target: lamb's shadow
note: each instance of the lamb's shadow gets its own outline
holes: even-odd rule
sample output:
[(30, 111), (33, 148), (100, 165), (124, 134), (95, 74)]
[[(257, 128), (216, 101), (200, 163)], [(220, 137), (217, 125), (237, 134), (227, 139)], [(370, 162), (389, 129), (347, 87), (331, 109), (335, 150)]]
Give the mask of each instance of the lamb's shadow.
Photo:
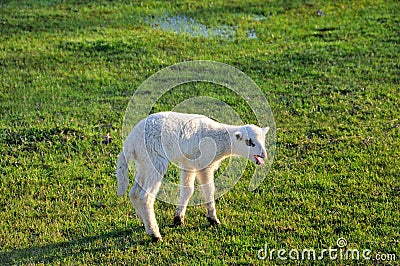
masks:
[[(15, 265), (31, 263), (35, 264), (40, 263), (48, 264), (57, 261), (61, 261), (67, 257), (76, 257), (80, 256), (84, 253), (92, 253), (107, 252), (113, 249), (125, 250), (134, 245), (143, 245), (149, 242), (145, 238), (138, 240), (134, 239), (131, 237), (136, 228), (128, 230), (122, 230), (109, 232), (99, 235), (85, 237), (68, 241), (40, 246), (36, 246), (28, 248), (16, 249), (6, 252), (0, 252), (0, 265)], [(138, 226), (137, 230), (140, 230)]]

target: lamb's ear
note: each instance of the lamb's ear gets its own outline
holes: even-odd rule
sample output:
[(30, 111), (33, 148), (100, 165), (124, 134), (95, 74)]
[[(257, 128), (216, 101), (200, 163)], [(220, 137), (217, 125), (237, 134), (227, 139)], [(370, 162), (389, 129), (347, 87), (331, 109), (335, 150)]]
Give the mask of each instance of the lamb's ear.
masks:
[(269, 132), (270, 128), (271, 127), (266, 127), (262, 129), (265, 136), (268, 132)]
[(238, 131), (234, 133), (235, 136), (237, 140), (242, 140), (242, 132)]

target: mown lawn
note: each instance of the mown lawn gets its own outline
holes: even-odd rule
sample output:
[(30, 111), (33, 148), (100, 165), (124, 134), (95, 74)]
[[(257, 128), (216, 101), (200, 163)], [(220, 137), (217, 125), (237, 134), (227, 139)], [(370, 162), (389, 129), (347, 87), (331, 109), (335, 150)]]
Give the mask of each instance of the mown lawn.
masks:
[[(285, 263), (298, 264), (399, 264), (400, 258), (400, 47), (400, 5), (398, 1), (313, 1), (177, 1), (170, 3), (159, 1), (1, 1), (0, 8), (0, 265), (29, 264), (108, 264), (187, 265), (249, 265)], [(156, 203), (156, 213), (165, 241), (151, 244), (126, 197), (116, 197), (115, 162), (122, 145), (121, 130), (126, 107), (136, 88), (158, 70), (183, 61), (200, 59), (223, 62), (239, 69), (251, 77), (263, 91), (274, 113), (277, 129), (276, 157), (268, 176), (257, 190), (249, 192), (250, 168), (234, 188), (216, 202), (222, 226), (210, 229), (202, 207), (189, 207), (184, 228), (175, 228), (172, 223), (175, 206), (160, 202)], [(280, 260), (275, 252), (272, 259), (259, 260), (256, 255), (260, 249), (323, 249), (334, 248), (339, 238), (347, 239), (347, 248), (372, 251), (370, 260), (331, 260), (327, 255), (321, 260)], [(161, 98), (154, 111), (170, 110), (181, 100), (201, 95), (217, 98), (234, 106), (240, 115), (249, 115), (228, 91), (205, 84), (190, 84), (172, 89), (170, 96)], [(157, 18), (184, 16), (211, 28), (225, 27), (234, 31), (230, 36), (192, 36), (186, 31), (175, 32), (159, 27)], [(396, 261), (378, 261), (375, 254), (396, 254)], [(110, 144), (102, 143), (108, 133), (113, 138)], [(170, 171), (169, 178), (176, 178), (176, 171)]]

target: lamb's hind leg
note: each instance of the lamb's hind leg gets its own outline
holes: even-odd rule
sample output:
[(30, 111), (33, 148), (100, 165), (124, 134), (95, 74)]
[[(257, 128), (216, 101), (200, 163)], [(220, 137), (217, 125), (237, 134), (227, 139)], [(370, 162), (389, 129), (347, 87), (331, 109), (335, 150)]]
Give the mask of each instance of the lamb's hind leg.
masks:
[(221, 223), (217, 217), (214, 198), (215, 189), (214, 182), (214, 171), (211, 169), (205, 169), (201, 171), (200, 171), (198, 175), (206, 205), (207, 213), (207, 218), (211, 226), (217, 226)]
[(132, 204), (141, 223), (144, 225), (143, 220), (141, 216), (141, 207), (140, 203), (138, 199), (142, 189), (138, 184), (136, 181), (135, 181), (133, 186), (130, 191), (129, 196)]
[(184, 218), (187, 206), (188, 203), (194, 191), (194, 184), (196, 173), (195, 171), (183, 170), (181, 170), (181, 175), (180, 180), (181, 178), (180, 187), (180, 197), (179, 204), (175, 212), (174, 217), (174, 225), (183, 225), (184, 223)]
[[(168, 165), (167, 161), (165, 165), (161, 170), (156, 171), (153, 169), (141, 168), (137, 164), (138, 170), (138, 174), (136, 178), (135, 183), (133, 187), (130, 192), (130, 198), (133, 205), (140, 219), (145, 227), (146, 233), (150, 235), (153, 241), (158, 241), (162, 240), (157, 221), (155, 216), (154, 207), (154, 203), (159, 189), (161, 184), (162, 178), (165, 172)], [(143, 175), (139, 175), (140, 172)]]

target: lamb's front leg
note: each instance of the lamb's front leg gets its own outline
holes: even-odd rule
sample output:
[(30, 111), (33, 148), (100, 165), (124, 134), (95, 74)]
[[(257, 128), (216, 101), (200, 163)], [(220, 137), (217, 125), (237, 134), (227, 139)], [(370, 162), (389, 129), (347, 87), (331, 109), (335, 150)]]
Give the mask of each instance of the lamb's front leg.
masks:
[(207, 218), (211, 226), (217, 226), (221, 223), (217, 217), (214, 198), (215, 189), (214, 182), (214, 172), (212, 169), (208, 168), (201, 171), (200, 171), (198, 175), (206, 205), (207, 213)]
[(195, 171), (183, 170), (181, 171), (180, 190), (180, 197), (179, 204), (175, 212), (174, 217), (174, 225), (183, 225), (184, 223), (184, 218), (187, 206), (188, 203), (194, 191), (194, 184), (196, 173)]

